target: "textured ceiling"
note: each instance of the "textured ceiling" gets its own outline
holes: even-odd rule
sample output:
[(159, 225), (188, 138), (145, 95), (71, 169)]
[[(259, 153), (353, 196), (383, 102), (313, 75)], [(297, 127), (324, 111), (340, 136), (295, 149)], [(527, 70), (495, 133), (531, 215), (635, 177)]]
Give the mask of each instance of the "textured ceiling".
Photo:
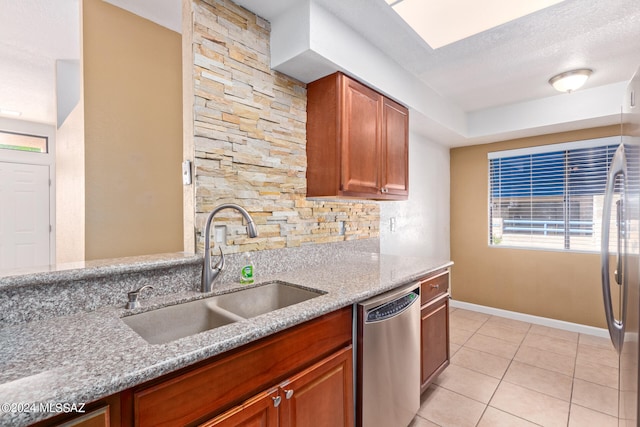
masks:
[[(435, 50), (430, 48), (383, 0), (315, 0), (366, 38), (386, 54), (444, 97), (449, 99), (466, 111), (471, 111), (557, 95), (547, 82), (553, 75), (570, 69), (586, 67), (594, 69), (594, 74), (584, 87), (589, 88), (629, 80), (640, 63), (640, 0), (569, 0)], [(297, 0), (238, 0), (238, 3), (269, 20), (273, 21)]]
[(20, 119), (54, 124), (56, 120), (55, 91), (55, 59), (79, 59), (79, 0), (66, 0), (53, 2), (49, 0), (0, 0), (0, 108), (24, 112)]
[[(640, 0), (567, 0), (551, 7), (435, 50), (430, 48), (383, 0), (313, 0), (338, 17), (388, 56), (441, 95), (468, 112), (552, 96), (556, 94), (547, 81), (553, 75), (570, 69), (585, 67), (592, 68), (594, 72), (585, 89), (628, 80), (640, 63)], [(78, 0), (0, 0), (0, 108), (12, 109), (17, 98), (37, 112), (21, 118), (51, 123), (55, 122), (53, 71), (54, 60), (78, 58)], [(175, 30), (179, 29), (181, 0), (108, 0)], [(300, 0), (236, 0), (239, 4), (272, 22), (285, 13)], [(16, 92), (19, 86), (28, 92)]]

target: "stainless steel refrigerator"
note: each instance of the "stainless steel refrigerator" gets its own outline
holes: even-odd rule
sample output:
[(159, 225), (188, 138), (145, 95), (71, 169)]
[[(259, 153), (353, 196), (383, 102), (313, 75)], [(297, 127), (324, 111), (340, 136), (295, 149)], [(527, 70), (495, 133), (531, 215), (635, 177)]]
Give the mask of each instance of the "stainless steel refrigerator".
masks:
[[(639, 358), (638, 337), (640, 326), (640, 154), (640, 108), (638, 104), (640, 95), (640, 70), (638, 70), (627, 87), (621, 115), (621, 142), (611, 163), (607, 181), (603, 210), (601, 263), (603, 298), (608, 329), (614, 346), (619, 356), (619, 426), (638, 426), (638, 408)], [(615, 223), (616, 235), (615, 250), (610, 250), (610, 231)], [(612, 261), (611, 253), (616, 253)]]

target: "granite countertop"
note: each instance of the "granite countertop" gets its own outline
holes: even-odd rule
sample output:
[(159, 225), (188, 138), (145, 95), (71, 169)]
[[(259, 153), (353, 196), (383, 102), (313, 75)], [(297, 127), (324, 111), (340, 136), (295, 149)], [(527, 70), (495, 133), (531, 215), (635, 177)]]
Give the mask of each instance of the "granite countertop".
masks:
[(277, 280), (326, 292), (319, 297), (269, 313), (187, 337), (165, 344), (149, 344), (120, 320), (122, 316), (184, 301), (201, 298), (246, 287), (237, 283), (215, 284), (212, 294), (189, 291), (147, 299), (142, 297), (142, 307), (133, 311), (118, 307), (104, 307), (94, 311), (9, 326), (0, 329), (0, 405), (0, 425), (22, 426), (57, 414), (51, 413), (6, 411), (6, 404), (25, 404), (88, 403), (137, 385), (242, 345), (384, 292), (438, 269), (452, 265), (449, 260), (361, 253), (352, 253), (338, 265), (332, 264), (260, 277), (259, 283)]

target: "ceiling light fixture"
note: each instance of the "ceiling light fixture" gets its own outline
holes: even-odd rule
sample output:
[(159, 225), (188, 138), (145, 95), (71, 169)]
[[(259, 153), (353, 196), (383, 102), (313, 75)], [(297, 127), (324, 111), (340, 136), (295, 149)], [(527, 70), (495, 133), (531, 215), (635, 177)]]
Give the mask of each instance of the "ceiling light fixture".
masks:
[(566, 92), (570, 93), (582, 87), (593, 72), (591, 69), (577, 69), (570, 71), (564, 72), (549, 79), (549, 83), (557, 90), (561, 92)]

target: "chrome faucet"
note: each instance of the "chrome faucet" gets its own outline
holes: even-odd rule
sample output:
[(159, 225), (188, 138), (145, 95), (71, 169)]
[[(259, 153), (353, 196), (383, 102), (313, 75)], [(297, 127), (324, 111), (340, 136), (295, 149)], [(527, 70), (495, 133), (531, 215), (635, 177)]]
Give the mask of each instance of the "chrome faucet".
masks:
[(239, 205), (231, 203), (218, 205), (209, 215), (205, 224), (205, 242), (204, 244), (205, 250), (201, 286), (201, 292), (210, 292), (212, 288), (212, 284), (222, 270), (224, 269), (225, 263), (224, 255), (220, 247), (220, 259), (212, 268), (211, 264), (210, 233), (211, 225), (216, 214), (223, 209), (234, 209), (238, 211), (247, 222), (247, 233), (249, 237), (254, 238), (258, 236), (257, 229), (253, 219), (247, 211)]

